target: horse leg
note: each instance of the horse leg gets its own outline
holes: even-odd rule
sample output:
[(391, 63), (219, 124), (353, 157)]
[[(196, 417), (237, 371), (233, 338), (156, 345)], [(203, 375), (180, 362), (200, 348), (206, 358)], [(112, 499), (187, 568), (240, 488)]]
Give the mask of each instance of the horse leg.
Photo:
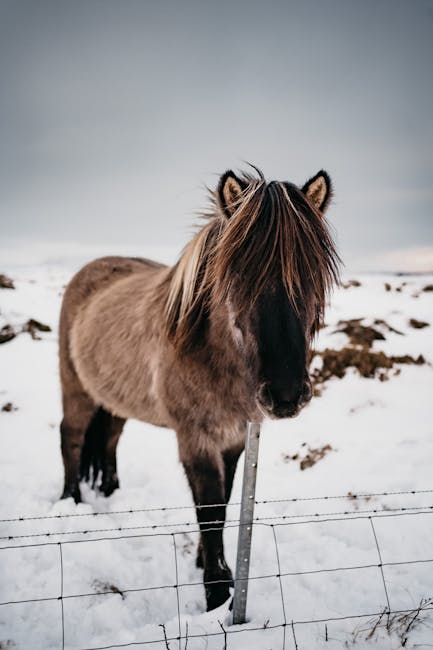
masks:
[(103, 466), (102, 482), (100, 488), (106, 497), (110, 496), (119, 486), (119, 482), (117, 472), (117, 462), (116, 455), (117, 445), (126, 420), (115, 416), (105, 411), (103, 420), (105, 429), (105, 437), (106, 441), (105, 452), (105, 456)]
[(79, 470), (81, 453), (84, 442), (86, 431), (91, 421), (95, 411), (95, 405), (89, 396), (82, 391), (63, 396), (64, 416), (60, 426), (61, 438), (61, 448), (64, 466), (64, 490), (61, 498), (73, 497), (76, 503), (80, 502), (81, 498), (79, 486)]
[(225, 502), (228, 503), (230, 499), (233, 483), (238, 461), (241, 454), (244, 449), (244, 445), (242, 442), (242, 445), (232, 448), (226, 451), (223, 456), (224, 460), (225, 474)]
[(96, 486), (100, 474), (102, 473), (102, 481), (99, 487), (106, 496), (110, 496), (119, 486), (116, 463), (116, 449), (125, 421), (124, 419), (115, 416), (100, 406), (96, 411), (86, 431), (84, 442), (81, 453), (79, 478), (88, 481), (92, 480), (92, 487)]
[[(235, 473), (239, 457), (244, 449), (244, 444), (228, 449), (223, 453), (225, 486), (225, 496), (224, 503), (228, 504), (230, 499)], [(199, 569), (204, 567), (203, 552), (202, 541), (200, 539), (197, 551), (196, 565)]]
[(204, 581), (208, 611), (214, 609), (224, 603), (230, 596), (229, 587), (233, 584), (232, 574), (225, 561), (223, 543), (223, 529), (226, 509), (224, 503), (225, 494), (224, 481), (224, 467), (222, 455), (207, 455), (205, 456), (198, 456), (183, 462), (186, 473), (197, 509), (197, 518), (200, 529), (204, 570)]

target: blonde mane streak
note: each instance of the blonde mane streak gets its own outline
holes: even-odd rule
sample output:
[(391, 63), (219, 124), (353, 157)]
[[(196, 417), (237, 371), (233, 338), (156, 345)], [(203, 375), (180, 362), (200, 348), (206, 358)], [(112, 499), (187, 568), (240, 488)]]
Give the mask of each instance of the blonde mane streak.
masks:
[(177, 263), (173, 268), (166, 305), (165, 312), (170, 329), (174, 329), (183, 321), (185, 321), (199, 298), (198, 294), (199, 272), (205, 258), (206, 248), (208, 237), (214, 226), (214, 222), (210, 222), (196, 234), (188, 245), (184, 249)]

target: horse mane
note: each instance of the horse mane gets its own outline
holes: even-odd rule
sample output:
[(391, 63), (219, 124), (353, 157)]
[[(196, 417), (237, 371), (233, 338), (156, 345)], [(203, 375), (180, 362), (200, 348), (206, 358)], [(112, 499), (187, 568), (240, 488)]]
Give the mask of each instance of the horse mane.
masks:
[(191, 349), (205, 324), (211, 309), (220, 305), (227, 299), (231, 287), (236, 281), (236, 303), (248, 309), (253, 305), (268, 280), (279, 272), (289, 297), (297, 313), (314, 310), (313, 334), (318, 329), (323, 316), (326, 300), (332, 286), (339, 281), (339, 258), (326, 221), (298, 187), (290, 183), (273, 181), (267, 184), (260, 170), (256, 170), (259, 178), (246, 174), (240, 176), (244, 190), (235, 204), (230, 218), (226, 217), (218, 206), (217, 194), (211, 191), (211, 210), (205, 214), (206, 222), (184, 249), (178, 261), (170, 270), (168, 278), (168, 295), (165, 307), (165, 323), (168, 336), (179, 349)]

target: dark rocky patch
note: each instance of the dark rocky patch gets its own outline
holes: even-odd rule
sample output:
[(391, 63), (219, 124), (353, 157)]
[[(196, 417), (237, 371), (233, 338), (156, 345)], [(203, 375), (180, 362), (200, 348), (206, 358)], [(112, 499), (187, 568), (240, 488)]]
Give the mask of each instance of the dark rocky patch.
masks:
[(428, 322), (422, 321), (412, 318), (409, 320), (409, 324), (412, 328), (417, 329), (422, 329), (429, 326), (430, 325)]
[(350, 347), (346, 347), (340, 350), (335, 350), (327, 348), (323, 351), (314, 353), (322, 358), (322, 368), (313, 370), (311, 374), (314, 386), (319, 385), (318, 391), (320, 395), (320, 385), (327, 381), (333, 377), (342, 378), (345, 376), (347, 369), (352, 367), (356, 369), (360, 376), (368, 378), (378, 378), (382, 381), (388, 380), (390, 371), (395, 368), (395, 364), (409, 364), (422, 365), (426, 363), (424, 357), (420, 354), (416, 359), (410, 355), (394, 356), (388, 356), (382, 351), (374, 352), (365, 348), (361, 349)]
[(341, 283), (342, 288), (346, 289), (351, 288), (356, 288), (362, 286), (360, 282), (359, 281), (355, 279), (351, 279), (346, 282)]
[(2, 412), (12, 412), (18, 410), (16, 406), (14, 406), (12, 402), (6, 402), (2, 407)]
[(433, 284), (429, 284), (431, 285), (427, 285), (421, 290), (424, 292), (432, 292), (433, 290)]
[(403, 289), (408, 283), (405, 281), (398, 286), (394, 286), (394, 288), (390, 283), (386, 282), (384, 284), (385, 290), (389, 292), (394, 290), (395, 291), (400, 293)]
[(40, 340), (41, 338), (38, 334), (38, 332), (52, 332), (51, 327), (41, 322), (34, 319), (30, 319), (19, 328), (14, 328), (13, 326), (8, 324), (0, 329), (0, 344), (5, 343), (11, 340), (21, 333), (29, 333), (33, 340)]
[(385, 321), (382, 319), (375, 319), (374, 322), (375, 325), (384, 327), (387, 331), (400, 335), (404, 336), (404, 333), (396, 329), (391, 326)]
[(385, 340), (384, 335), (376, 329), (368, 326), (362, 325), (362, 318), (357, 319), (345, 320), (341, 320), (336, 324), (340, 327), (333, 333), (345, 333), (349, 338), (351, 345), (355, 345), (363, 347), (370, 348), (375, 340)]
[(33, 340), (40, 340), (40, 338), (37, 334), (37, 332), (52, 332), (51, 327), (38, 321), (34, 319), (30, 319), (22, 326), (22, 332), (28, 332), (31, 336)]
[(15, 289), (15, 286), (13, 280), (7, 276), (3, 274), (0, 274), (0, 288), (7, 289)]
[(0, 329), (0, 344), (5, 343), (13, 339), (17, 334), (17, 333), (11, 325), (7, 324)]
[(389, 325), (387, 322), (381, 319), (375, 319), (373, 323), (376, 327), (368, 326), (362, 324), (363, 318), (356, 318), (358, 319), (342, 320), (338, 321), (337, 325), (338, 327), (334, 333), (343, 333), (347, 335), (351, 345), (359, 346), (370, 349), (372, 346), (375, 340), (386, 340), (382, 332), (377, 329), (378, 326), (387, 331), (395, 333), (399, 335), (403, 335), (403, 333)]

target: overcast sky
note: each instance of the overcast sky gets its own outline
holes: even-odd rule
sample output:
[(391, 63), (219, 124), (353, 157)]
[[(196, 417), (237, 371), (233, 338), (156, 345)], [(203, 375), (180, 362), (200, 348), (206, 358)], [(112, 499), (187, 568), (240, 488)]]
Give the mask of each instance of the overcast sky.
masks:
[(205, 205), (204, 183), (214, 185), (225, 168), (240, 168), (246, 159), (261, 167), (267, 178), (302, 183), (322, 167), (332, 175), (336, 198), (328, 214), (337, 231), (340, 250), (349, 268), (414, 266), (421, 258), (433, 269), (433, 2), (429, 0), (285, 0), (201, 1), (121, 0), (0, 0), (0, 229), (2, 241), (78, 243), (116, 248), (120, 245), (182, 246), (190, 235), (194, 212)]

